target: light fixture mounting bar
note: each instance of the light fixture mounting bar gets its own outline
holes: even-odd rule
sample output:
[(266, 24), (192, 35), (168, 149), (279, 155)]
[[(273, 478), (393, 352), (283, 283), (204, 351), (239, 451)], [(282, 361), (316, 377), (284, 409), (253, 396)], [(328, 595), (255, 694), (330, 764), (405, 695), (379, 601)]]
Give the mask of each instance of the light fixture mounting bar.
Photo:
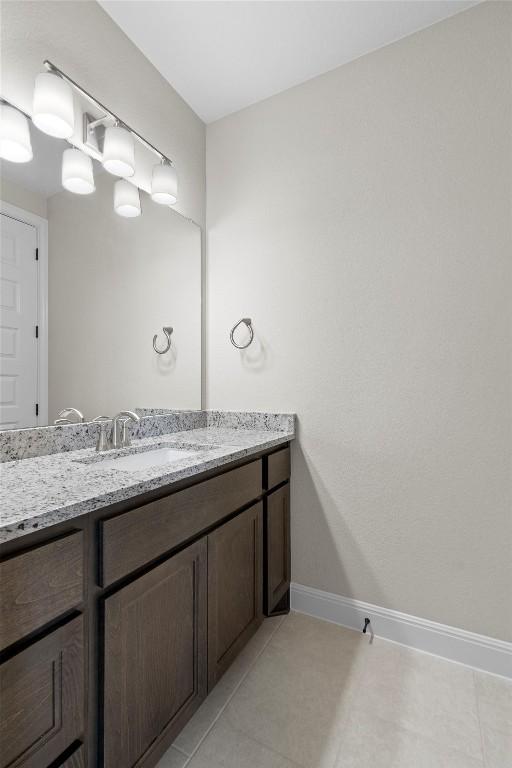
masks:
[(0, 97), (0, 104), (4, 104), (8, 106), (12, 107), (22, 114), (30, 121), (32, 121), (32, 119), (31, 115), (17, 105), (5, 98), (1, 96)]
[(134, 136), (138, 141), (162, 160), (173, 166), (173, 161), (149, 142), (114, 113), (100, 102), (82, 87), (49, 60), (44, 60), (44, 65), (48, 71), (56, 73), (66, 81), (72, 88), (89, 101), (99, 110), (105, 113), (105, 117), (109, 117), (116, 122), (120, 124)]

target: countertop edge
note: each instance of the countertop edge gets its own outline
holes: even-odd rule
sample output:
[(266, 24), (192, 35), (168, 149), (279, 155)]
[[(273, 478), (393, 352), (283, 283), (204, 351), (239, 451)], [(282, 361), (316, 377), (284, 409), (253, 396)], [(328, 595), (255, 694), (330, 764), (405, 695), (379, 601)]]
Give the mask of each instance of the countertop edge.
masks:
[(195, 467), (189, 467), (146, 480), (95, 496), (61, 507), (56, 507), (35, 515), (10, 523), (0, 524), (0, 545), (5, 543), (72, 520), (132, 498), (187, 480), (192, 480), (202, 474), (228, 465), (291, 442), (295, 439), (295, 432), (261, 441), (250, 447), (241, 447), (226, 455), (204, 460)]

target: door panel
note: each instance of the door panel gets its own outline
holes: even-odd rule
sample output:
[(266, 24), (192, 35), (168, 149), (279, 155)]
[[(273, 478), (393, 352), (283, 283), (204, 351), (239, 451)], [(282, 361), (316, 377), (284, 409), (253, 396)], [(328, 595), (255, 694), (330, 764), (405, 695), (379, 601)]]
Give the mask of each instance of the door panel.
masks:
[(289, 589), (290, 583), (290, 522), (289, 483), (268, 495), (266, 503), (266, 564), (265, 583), (266, 613), (269, 614)]
[(13, 657), (0, 666), (0, 693), (2, 716), (0, 722), (0, 768), (40, 768), (50, 763), (83, 734), (84, 714), (83, 619), (78, 617)]
[(12, 429), (37, 425), (38, 421), (35, 409), (37, 398), (38, 355), (35, 328), (37, 323), (38, 307), (37, 287), (38, 273), (35, 252), (37, 244), (36, 228), (1, 213), (0, 284), (0, 429)]
[(176, 555), (105, 600), (104, 768), (131, 768), (158, 746), (160, 738), (176, 735), (206, 695), (206, 574), (206, 543), (203, 539)]
[(208, 681), (210, 690), (261, 623), (262, 619), (262, 559), (263, 555), (262, 536), (263, 507), (261, 501), (208, 535)]

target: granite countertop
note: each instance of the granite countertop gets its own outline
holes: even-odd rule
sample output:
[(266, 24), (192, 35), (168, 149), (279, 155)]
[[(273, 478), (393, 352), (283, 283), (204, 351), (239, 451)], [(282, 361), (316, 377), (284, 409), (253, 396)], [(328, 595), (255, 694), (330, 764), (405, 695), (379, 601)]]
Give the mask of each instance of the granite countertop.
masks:
[[(132, 442), (131, 448), (98, 454), (93, 447), (7, 462), (0, 464), (0, 542), (4, 542), (59, 523), (112, 504), (199, 474), (294, 440), (294, 430), (246, 429), (210, 426), (140, 439)], [(102, 459), (160, 447), (182, 447), (193, 451), (195, 455), (175, 461), (171, 464), (149, 467), (137, 471), (102, 468)]]

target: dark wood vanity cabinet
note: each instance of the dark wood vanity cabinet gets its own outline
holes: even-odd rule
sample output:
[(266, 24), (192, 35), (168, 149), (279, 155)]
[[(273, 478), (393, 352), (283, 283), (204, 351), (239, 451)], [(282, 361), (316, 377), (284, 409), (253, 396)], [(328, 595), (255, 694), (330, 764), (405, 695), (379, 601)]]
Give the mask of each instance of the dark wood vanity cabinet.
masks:
[(84, 584), (83, 559), (83, 535), (81, 531), (75, 531), (0, 562), (0, 650), (23, 638), (74, 607), (83, 600)]
[(290, 564), (289, 447), (284, 447), (168, 488), (156, 491), (4, 544), (0, 548), (0, 608), (2, 625), (0, 655), (0, 768), (152, 768), (267, 615), (285, 612), (289, 606)]
[(204, 537), (104, 600), (104, 768), (122, 768), (136, 765), (151, 753), (161, 739), (176, 735), (207, 694), (207, 545)]
[(208, 535), (208, 689), (212, 688), (263, 620), (262, 590), (263, 542), (263, 505), (260, 501)]
[(18, 653), (0, 666), (0, 762), (1, 768), (39, 768), (48, 765), (83, 733), (84, 721), (84, 647), (83, 618), (79, 616)]
[[(265, 535), (266, 539), (266, 564), (264, 585), (265, 591), (265, 604), (267, 616), (275, 612), (289, 592), (291, 571), (290, 530), (290, 493), (289, 484), (287, 483), (267, 495), (266, 500)], [(289, 608), (289, 602), (285, 600), (284, 607)]]

